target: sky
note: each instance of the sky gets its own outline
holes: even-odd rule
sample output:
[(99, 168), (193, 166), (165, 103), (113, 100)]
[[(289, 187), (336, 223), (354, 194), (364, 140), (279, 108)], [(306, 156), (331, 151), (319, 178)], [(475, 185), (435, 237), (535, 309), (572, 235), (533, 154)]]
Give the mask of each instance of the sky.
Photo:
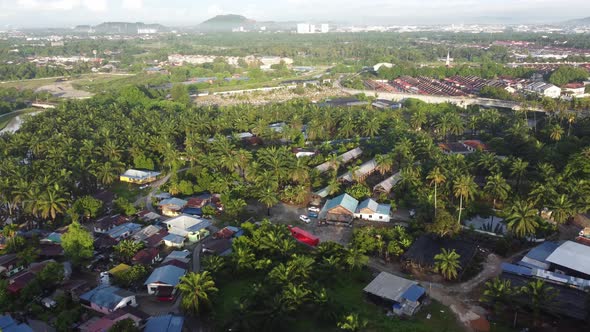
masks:
[(511, 23), (558, 22), (568, 19), (590, 16), (590, 1), (586, 0), (0, 0), (0, 26), (31, 27), (67, 27), (79, 24), (96, 24), (106, 21), (120, 21), (154, 23), (160, 23), (171, 26), (195, 25), (218, 14), (239, 14), (258, 21), (326, 21), (343, 23), (382, 24), (409, 24), (470, 23), (480, 21), (510, 20)]

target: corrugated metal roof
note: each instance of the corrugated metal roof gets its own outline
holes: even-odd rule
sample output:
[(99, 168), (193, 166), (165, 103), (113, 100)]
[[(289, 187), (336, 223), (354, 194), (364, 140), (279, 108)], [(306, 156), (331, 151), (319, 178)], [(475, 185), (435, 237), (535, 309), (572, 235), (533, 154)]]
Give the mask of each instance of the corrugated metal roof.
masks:
[(358, 200), (347, 194), (343, 194), (327, 201), (323, 207), (322, 212), (326, 211), (326, 213), (336, 207), (340, 206), (354, 214), (358, 205)]
[(571, 241), (566, 241), (551, 253), (546, 260), (551, 263), (559, 265), (584, 274), (590, 275), (590, 246), (588, 246)]
[(125, 298), (130, 297), (136, 295), (128, 291), (119, 288), (114, 286), (103, 285), (97, 287), (90, 291), (81, 295), (80, 298), (86, 300), (99, 306), (105, 308), (113, 309), (115, 306)]
[(532, 276), (532, 270), (529, 268), (522, 266), (512, 264), (508, 263), (502, 263), (501, 267), (502, 271), (518, 275), (531, 276)]
[(186, 274), (186, 270), (180, 268), (172, 265), (165, 265), (155, 269), (145, 282), (144, 285), (155, 283), (161, 283), (173, 286), (176, 286), (179, 282), (181, 277)]
[(164, 315), (160, 316), (152, 317), (148, 320), (144, 330), (144, 332), (181, 332), (183, 327), (184, 321), (184, 317), (180, 316), (172, 315)]
[(364, 291), (382, 298), (390, 300), (396, 302), (401, 302), (402, 295), (412, 286), (418, 284), (414, 281), (410, 280), (399, 277), (386, 272), (382, 272), (370, 283), (364, 289)]
[(421, 287), (416, 284), (415, 284), (411, 286), (403, 293), (402, 297), (406, 299), (407, 300), (415, 302), (425, 293), (425, 289)]

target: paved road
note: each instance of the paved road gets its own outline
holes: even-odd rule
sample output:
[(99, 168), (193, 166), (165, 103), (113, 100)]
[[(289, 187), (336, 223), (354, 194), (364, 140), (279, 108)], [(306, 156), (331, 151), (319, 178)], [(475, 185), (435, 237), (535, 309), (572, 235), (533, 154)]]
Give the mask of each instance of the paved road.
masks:
[[(156, 211), (152, 205), (152, 199), (154, 194), (158, 191), (161, 186), (168, 182), (172, 174), (169, 174), (164, 177), (150, 184), (150, 186), (151, 190), (145, 198), (139, 198), (135, 203), (136, 206), (139, 205), (142, 200), (145, 200), (145, 207), (148, 211), (156, 213), (160, 212)], [(188, 167), (176, 171), (179, 173), (185, 171), (189, 169)]]

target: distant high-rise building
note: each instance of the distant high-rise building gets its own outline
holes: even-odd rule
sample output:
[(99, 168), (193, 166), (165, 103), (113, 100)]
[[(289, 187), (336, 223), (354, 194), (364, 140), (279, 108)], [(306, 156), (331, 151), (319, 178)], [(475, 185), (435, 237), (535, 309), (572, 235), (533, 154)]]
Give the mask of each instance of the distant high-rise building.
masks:
[(311, 33), (311, 28), (310, 24), (303, 23), (299, 23), (298, 25), (297, 23), (297, 33), (300, 34), (304, 34)]
[(325, 33), (329, 32), (329, 24), (323, 24), (319, 25), (304, 23), (300, 23), (298, 24), (297, 25), (297, 33), (299, 34), (320, 33)]

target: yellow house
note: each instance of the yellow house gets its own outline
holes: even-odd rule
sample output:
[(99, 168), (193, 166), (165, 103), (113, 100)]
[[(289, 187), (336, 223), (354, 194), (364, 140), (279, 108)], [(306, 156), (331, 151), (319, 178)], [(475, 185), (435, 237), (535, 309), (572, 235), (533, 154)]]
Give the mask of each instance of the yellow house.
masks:
[(121, 182), (125, 182), (138, 184), (142, 184), (149, 183), (155, 181), (160, 174), (160, 172), (148, 171), (137, 170), (133, 169), (129, 169), (119, 177)]

